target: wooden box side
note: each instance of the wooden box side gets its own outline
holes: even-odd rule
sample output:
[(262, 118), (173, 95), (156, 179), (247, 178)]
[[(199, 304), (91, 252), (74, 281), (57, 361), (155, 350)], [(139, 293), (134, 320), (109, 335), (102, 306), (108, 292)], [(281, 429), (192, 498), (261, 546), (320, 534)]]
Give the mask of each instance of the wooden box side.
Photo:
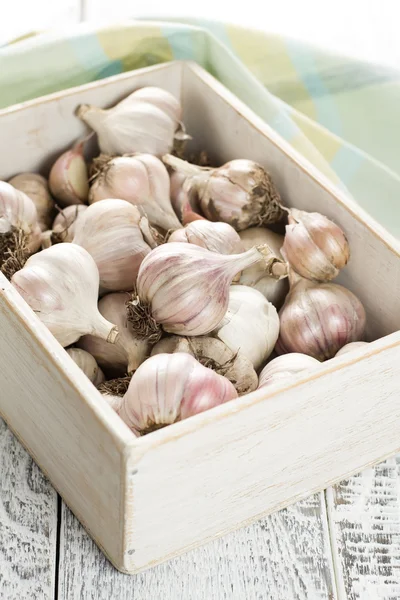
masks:
[[(127, 459), (126, 535), (125, 570), (133, 573), (176, 555), (293, 502), (397, 451), (400, 446), (398, 420), (400, 408), (396, 373), (400, 350), (400, 334), (393, 334), (352, 355), (324, 363), (307, 379), (298, 377), (288, 384), (268, 391), (261, 391), (140, 439)], [(355, 292), (366, 306), (369, 321), (368, 336), (372, 340), (400, 329), (400, 315), (396, 307), (400, 289), (399, 244), (354, 203), (339, 192), (248, 109), (210, 76), (195, 66), (185, 68), (183, 82), (184, 121), (198, 149), (208, 150), (219, 163), (244, 156), (265, 165), (276, 181), (286, 204), (309, 210), (319, 210), (340, 224), (348, 235), (352, 251), (352, 258), (340, 281)], [(376, 298), (376, 288), (386, 290), (382, 298)], [(367, 255), (370, 277), (366, 277), (365, 259)]]
[(356, 352), (350, 360), (344, 356), (324, 364), (308, 377), (296, 377), (284, 387), (276, 385), (267, 392), (260, 390), (238, 400), (141, 438), (127, 461), (126, 510), (127, 531), (124, 570), (131, 573), (153, 566), (293, 503), (399, 451), (400, 447), (400, 403), (398, 369), (400, 358), (400, 334), (396, 333), (371, 345), (369, 352)]
[[(5, 278), (0, 273), (0, 414), (45, 473), (68, 505), (117, 568), (123, 567), (125, 475), (124, 452), (135, 440), (134, 436), (114, 412)], [(134, 90), (145, 85), (159, 85), (180, 97), (182, 65), (178, 62), (125, 74), (48, 96), (0, 111), (0, 138), (14, 141), (0, 148), (0, 179), (6, 179), (22, 171), (38, 170), (46, 173), (52, 159), (85, 133), (87, 128), (73, 115), (79, 103), (92, 103), (101, 106), (111, 105)]]
[(120, 561), (123, 546), (124, 524), (123, 504), (125, 480), (123, 466), (125, 449), (134, 439), (131, 432), (102, 398), (99, 393), (4, 277), (0, 273), (0, 414), (92, 536), (114, 562)]

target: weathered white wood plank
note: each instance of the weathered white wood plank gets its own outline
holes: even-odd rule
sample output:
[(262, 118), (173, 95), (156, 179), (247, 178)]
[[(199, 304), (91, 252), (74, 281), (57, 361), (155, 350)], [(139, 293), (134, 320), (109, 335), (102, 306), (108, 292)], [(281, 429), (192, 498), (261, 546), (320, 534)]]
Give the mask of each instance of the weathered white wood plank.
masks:
[(400, 454), (345, 481), (326, 491), (328, 511), (334, 556), (338, 569), (338, 573), (342, 580), (338, 582), (339, 600), (398, 600), (400, 596)]
[(316, 494), (286, 510), (281, 511), (255, 524), (135, 576), (127, 576), (117, 572), (108, 562), (89, 537), (69, 510), (63, 504), (60, 543), (59, 600), (108, 600), (113, 597), (122, 600), (154, 600), (159, 598), (165, 600), (299, 600), (330, 600), (334, 598), (326, 515), (323, 494)]
[(57, 519), (57, 495), (42, 473), (0, 418), (0, 598), (6, 600), (50, 600), (54, 599)]

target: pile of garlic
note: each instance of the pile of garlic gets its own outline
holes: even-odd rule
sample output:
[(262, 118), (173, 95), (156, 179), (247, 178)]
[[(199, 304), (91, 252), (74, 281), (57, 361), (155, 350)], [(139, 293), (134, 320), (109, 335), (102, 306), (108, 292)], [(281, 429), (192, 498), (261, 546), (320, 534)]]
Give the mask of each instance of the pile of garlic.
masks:
[(166, 90), (150, 87), (136, 91), (108, 111), (87, 105), (78, 107), (77, 115), (96, 132), (100, 154), (88, 166), (84, 153), (86, 140), (79, 142), (56, 159), (47, 179), (35, 173), (23, 173), (0, 185), (0, 267), (19, 293), (136, 436), (147, 433), (302, 372), (312, 370), (322, 362), (364, 344), (365, 310), (353, 293), (332, 281), (349, 260), (349, 246), (343, 231), (323, 215), (285, 208), (270, 175), (259, 165), (248, 159), (232, 160), (220, 167), (200, 167), (174, 156), (178, 142), (180, 154), (188, 136), (183, 128), (181, 104)]

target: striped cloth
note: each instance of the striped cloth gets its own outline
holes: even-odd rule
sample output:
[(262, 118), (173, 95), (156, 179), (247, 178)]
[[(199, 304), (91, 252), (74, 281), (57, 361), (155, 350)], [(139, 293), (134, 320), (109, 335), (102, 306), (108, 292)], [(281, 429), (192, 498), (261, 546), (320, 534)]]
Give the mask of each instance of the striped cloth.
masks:
[(205, 68), (247, 104), (273, 128), (333, 181), (352, 195), (355, 200), (393, 234), (400, 237), (400, 140), (400, 74), (396, 71), (331, 54), (286, 38), (222, 23), (164, 19), (160, 21), (126, 21), (106, 27), (94, 27), (86, 24), (77, 26), (66, 33), (45, 33), (23, 39), (0, 49), (0, 108), (46, 94), (134, 69), (176, 59), (194, 60)]

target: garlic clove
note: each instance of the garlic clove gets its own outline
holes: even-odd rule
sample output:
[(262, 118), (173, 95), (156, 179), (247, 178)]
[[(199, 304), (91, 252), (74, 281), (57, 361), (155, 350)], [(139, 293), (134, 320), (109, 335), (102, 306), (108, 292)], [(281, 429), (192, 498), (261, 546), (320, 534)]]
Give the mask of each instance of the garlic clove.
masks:
[[(260, 292), (273, 304), (278, 308), (282, 305), (288, 291), (288, 283), (286, 279), (277, 280), (268, 275), (263, 267), (262, 263), (257, 263), (242, 272), (239, 281), (240, 284), (254, 288)], [(280, 250), (283, 244), (284, 237), (264, 227), (253, 227), (239, 232), (240, 239), (245, 250), (261, 244), (267, 244), (275, 253), (280, 259), (282, 256)]]
[(347, 240), (341, 228), (321, 214), (317, 213), (309, 213), (291, 208), (289, 215), (289, 223), (286, 227), (286, 233), (283, 246), (283, 250), (286, 258), (294, 270), (305, 278), (320, 281), (328, 281), (336, 277), (349, 260), (350, 252)]
[(221, 221), (231, 224), (238, 232), (254, 225), (264, 225), (277, 222), (283, 217), (284, 212), (279, 194), (275, 187), (269, 174), (258, 164), (252, 161), (244, 159), (233, 160), (218, 168), (207, 168), (195, 166), (173, 156), (169, 155), (163, 157), (164, 163), (179, 172), (187, 176), (185, 184), (190, 186), (191, 193), (197, 194), (199, 204), (204, 215), (212, 221)]
[(173, 354), (159, 354), (150, 358), (141, 365), (132, 378), (127, 391), (118, 410), (118, 414), (133, 432), (140, 435), (144, 435), (165, 426), (212, 408), (237, 397), (236, 390), (226, 378), (203, 366), (187, 353), (177, 353)]
[(260, 373), (259, 380), (258, 389), (262, 388), (283, 380), (291, 378), (301, 372), (310, 370), (320, 365), (322, 363), (312, 357), (301, 353), (289, 353), (278, 357), (269, 362)]
[(310, 355), (318, 360), (332, 359), (342, 347), (351, 342), (361, 340), (364, 333), (366, 318), (365, 309), (357, 297), (350, 291), (339, 285), (331, 283), (317, 283), (297, 276), (291, 285), (291, 289), (279, 314), (280, 318), (280, 335), (275, 349), (278, 354), (297, 352)]
[(239, 235), (229, 224), (220, 222), (211, 222), (207, 220), (195, 220), (187, 225), (182, 229), (174, 231), (169, 238), (167, 242), (177, 242), (190, 243), (207, 249), (213, 252), (224, 254), (237, 254), (244, 251)]
[(184, 225), (195, 220), (199, 220), (205, 218), (200, 215), (200, 208), (195, 188), (191, 184), (191, 182), (184, 173), (177, 171), (172, 171), (170, 174), (170, 189), (171, 203), (175, 212), (179, 219)]
[(185, 352), (193, 356), (204, 366), (227, 378), (234, 386), (239, 396), (243, 395), (255, 390), (258, 384), (258, 378), (251, 362), (246, 356), (232, 352), (224, 343), (217, 339), (203, 336), (194, 337), (168, 336), (161, 339), (153, 348), (151, 354), (153, 356), (157, 354), (181, 352)]
[(140, 265), (144, 257), (150, 252), (150, 248), (143, 238), (140, 226), (142, 217), (138, 209), (126, 201), (117, 199), (108, 199), (96, 203), (88, 207), (81, 218), (77, 221), (73, 243), (85, 248), (95, 260), (100, 276), (100, 286), (102, 291), (126, 291), (131, 290), (135, 283)]
[(92, 355), (85, 351), (81, 349), (77, 348), (70, 348), (66, 350), (69, 355), (85, 374), (96, 387), (102, 383), (105, 379), (104, 375), (102, 371), (99, 367), (95, 359)]
[(118, 334), (118, 330), (114, 325), (102, 317), (97, 308), (97, 302), (99, 286), (99, 274), (96, 264), (88, 252), (77, 245), (66, 243), (60, 243), (42, 251), (30, 257), (22, 269), (13, 275), (12, 284), (28, 304), (59, 342), (64, 347), (72, 345), (83, 335), (90, 333), (115, 344)]
[(336, 354), (335, 356), (342, 356), (342, 355), (359, 349), (364, 347), (370, 343), (363, 341), (359, 341), (357, 342), (351, 342), (342, 347)]
[(71, 149), (61, 154), (52, 167), (49, 177), (49, 184), (51, 192), (63, 208), (73, 204), (83, 204), (87, 202), (89, 190), (88, 173), (86, 164), (83, 153), (84, 142), (80, 142)]
[(228, 255), (217, 254), (192, 244), (184, 244), (175, 242), (162, 245), (151, 251), (141, 264), (137, 280), (137, 295), (128, 306), (128, 316), (137, 334), (144, 337), (153, 336), (154, 342), (159, 340), (161, 325), (166, 332), (182, 335), (205, 335), (217, 327), (226, 313), (228, 306), (230, 283), (237, 273), (260, 260), (264, 261), (265, 268), (279, 278), (287, 266), (275, 256), (268, 247), (261, 246), (240, 254)]
[(141, 212), (147, 216), (151, 224), (159, 227), (165, 231), (179, 229), (181, 225), (172, 207), (170, 199), (170, 186), (168, 172), (160, 160), (149, 154), (139, 154), (135, 156), (117, 157), (112, 159), (103, 166), (93, 183), (89, 195), (89, 204), (110, 198), (118, 198), (124, 200), (138, 207)]
[(171, 151), (173, 147), (175, 133), (179, 127), (180, 117), (180, 105), (173, 95), (164, 90), (153, 88), (144, 88), (133, 93), (115, 106), (107, 110), (88, 105), (82, 105), (78, 108), (77, 115), (97, 133), (99, 146), (102, 153), (113, 155), (133, 154), (138, 152), (147, 153), (159, 156)]
[(42, 233), (37, 218), (37, 212), (33, 201), (25, 194), (4, 181), (0, 181), (0, 269), (4, 275), (10, 279), (15, 272), (23, 267), (28, 256), (39, 249), (41, 242)]
[(33, 202), (36, 208), (39, 225), (42, 231), (47, 230), (51, 225), (55, 208), (55, 204), (50, 194), (47, 180), (41, 175), (34, 173), (21, 173), (9, 180), (9, 184), (16, 188), (16, 189), (25, 193)]
[(133, 329), (127, 319), (126, 303), (130, 296), (128, 293), (112, 293), (105, 296), (99, 301), (98, 310), (103, 317), (117, 326), (119, 333), (117, 341), (113, 344), (94, 336), (90, 335), (83, 336), (78, 342), (78, 346), (91, 354), (102, 368), (115, 376), (119, 376), (135, 371), (149, 355), (151, 346), (147, 340), (139, 339), (135, 336)]
[(239, 285), (232, 285), (229, 292), (229, 302), (227, 311), (221, 322), (212, 334), (224, 343), (232, 351), (246, 356), (251, 362), (257, 371), (271, 354), (278, 338), (280, 325), (278, 314), (275, 307), (258, 291), (250, 287)]

